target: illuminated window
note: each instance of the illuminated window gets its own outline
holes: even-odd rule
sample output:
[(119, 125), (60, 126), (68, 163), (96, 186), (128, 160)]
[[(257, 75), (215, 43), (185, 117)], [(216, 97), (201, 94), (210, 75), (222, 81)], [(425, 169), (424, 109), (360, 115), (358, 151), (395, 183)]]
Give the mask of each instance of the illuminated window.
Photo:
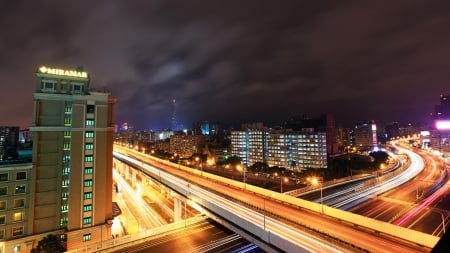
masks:
[(91, 193), (93, 192), (87, 192), (85, 193), (84, 194), (84, 199), (92, 199), (93, 194)]
[(62, 169), (62, 173), (63, 175), (67, 175), (70, 174), (70, 167), (66, 167)]
[(89, 180), (84, 180), (84, 187), (92, 187), (93, 183), (93, 180), (91, 179), (87, 179)]
[(92, 218), (90, 217), (85, 217), (87, 218), (83, 218), (83, 225), (87, 225), (92, 223)]
[(62, 199), (68, 199), (69, 195), (69, 193), (67, 192), (62, 192)]
[(68, 179), (63, 179), (65, 180), (61, 180), (63, 181), (61, 182), (63, 187), (68, 187), (70, 183), (70, 180)]
[(84, 243), (86, 241), (90, 241), (91, 239), (91, 234), (90, 233), (89, 234), (85, 234), (84, 233), (83, 238)]
[(72, 112), (72, 107), (70, 106), (65, 106), (65, 114), (71, 114)]
[(68, 217), (62, 217), (60, 220), (60, 225), (61, 227), (65, 227), (67, 225), (68, 221)]
[(66, 212), (70, 209), (69, 208), (68, 204), (63, 204), (65, 205), (61, 205), (61, 210), (62, 212)]
[(86, 205), (85, 204), (83, 209), (85, 213), (86, 212), (92, 211), (92, 205), (90, 204)]
[(63, 148), (65, 150), (70, 150), (71, 148), (71, 144), (69, 143), (64, 143)]
[(72, 119), (70, 118), (65, 118), (64, 121), (64, 125), (67, 126), (71, 126), (72, 122)]
[(93, 150), (94, 146), (94, 144), (92, 143), (86, 143), (85, 145), (85, 149), (88, 150)]
[(2, 225), (6, 224), (6, 216), (5, 215), (1, 215), (0, 218), (0, 224)]
[(12, 230), (12, 235), (14, 236), (18, 236), (23, 234), (23, 226), (19, 226), (21, 227), (13, 227)]
[(13, 221), (15, 222), (19, 222), (23, 220), (23, 213), (21, 212), (17, 212), (13, 214)]
[(15, 199), (14, 202), (14, 208), (21, 208), (25, 207), (25, 199)]
[(92, 131), (87, 131), (86, 134), (86, 138), (94, 138), (94, 132)]
[(64, 137), (66, 138), (70, 138), (71, 136), (71, 131), (64, 131)]
[(86, 155), (85, 158), (85, 162), (93, 162), (93, 155)]
[(26, 191), (26, 185), (16, 185), (15, 190), (15, 194), (19, 194), (27, 192)]
[(92, 119), (87, 119), (86, 122), (86, 126), (95, 126), (95, 121)]
[(88, 175), (89, 174), (93, 174), (93, 168), (92, 167), (88, 167), (84, 169), (84, 174)]
[(0, 202), (0, 210), (6, 210), (7, 206), (7, 201), (5, 200), (1, 201)]

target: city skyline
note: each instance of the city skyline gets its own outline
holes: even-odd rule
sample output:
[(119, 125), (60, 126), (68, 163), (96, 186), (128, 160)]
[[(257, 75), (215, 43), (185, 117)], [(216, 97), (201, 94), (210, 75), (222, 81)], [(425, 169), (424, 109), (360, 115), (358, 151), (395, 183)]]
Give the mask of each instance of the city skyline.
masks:
[(432, 4), (419, 1), (352, 1), (332, 2), (289, 1), (275, 5), (270, 1), (222, 2), (176, 1), (172, 4), (162, 1), (124, 3), (102, 1), (94, 3), (83, 1), (61, 3), (52, 1), (15, 2), (4, 3), (1, 11), (0, 26), (5, 35), (0, 39), (2, 90), (0, 98), (4, 106), (0, 107), (1, 125), (18, 125), (23, 128), (31, 126), (33, 104), (31, 95), (35, 82), (35, 72), (41, 65), (71, 69), (81, 66), (91, 75), (91, 87), (98, 88), (106, 87), (118, 100), (116, 108), (116, 123), (128, 122), (137, 129), (155, 129), (170, 128), (173, 114), (173, 99), (177, 101), (176, 121), (187, 126), (196, 121), (220, 122), (237, 125), (243, 122), (275, 122), (285, 120), (294, 115), (305, 114), (315, 117), (321, 113), (334, 113), (337, 123), (352, 124), (359, 120), (373, 119), (378, 122), (398, 121), (402, 123), (427, 121), (439, 99), (439, 95), (449, 93), (445, 88), (450, 81), (449, 68), (450, 38), (445, 31), (450, 23), (445, 11), (449, 4), (443, 1)]

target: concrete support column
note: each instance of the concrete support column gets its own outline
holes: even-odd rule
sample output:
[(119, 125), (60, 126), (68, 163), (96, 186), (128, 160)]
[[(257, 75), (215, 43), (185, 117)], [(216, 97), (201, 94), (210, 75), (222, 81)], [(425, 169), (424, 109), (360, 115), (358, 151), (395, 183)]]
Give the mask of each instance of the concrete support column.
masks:
[(174, 197), (174, 221), (176, 222), (181, 220), (182, 214), (183, 201), (178, 198)]

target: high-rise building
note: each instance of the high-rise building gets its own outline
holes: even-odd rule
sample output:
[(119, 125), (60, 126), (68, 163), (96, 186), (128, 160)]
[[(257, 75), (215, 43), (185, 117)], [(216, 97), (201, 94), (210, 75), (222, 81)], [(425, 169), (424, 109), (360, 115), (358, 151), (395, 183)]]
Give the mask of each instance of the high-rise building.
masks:
[(70, 70), (42, 67), (37, 70), (36, 88), (33, 94), (34, 106), (33, 120), (30, 129), (33, 134), (33, 168), (31, 172), (30, 189), (30, 211), (27, 218), (28, 222), (24, 235), (55, 232), (67, 240), (67, 250), (80, 247), (87, 243), (99, 242), (111, 238), (112, 210), (112, 157), (114, 126), (113, 118), (116, 99), (107, 91), (89, 89), (89, 75), (81, 69)]
[(440, 104), (435, 106), (435, 112), (433, 115), (432, 114), (435, 128), (431, 130), (430, 143), (431, 148), (439, 151), (445, 159), (450, 159), (450, 95), (440, 95)]
[(354, 129), (354, 133), (355, 143), (356, 148), (361, 151), (367, 151), (371, 150), (376, 147), (378, 143), (377, 138), (377, 130), (375, 122), (373, 120), (371, 121), (361, 121), (357, 123)]
[(16, 159), (17, 157), (17, 152), (19, 145), (19, 127), (4, 126), (0, 126), (0, 160)]
[(298, 170), (306, 168), (327, 168), (327, 154), (326, 133), (315, 132), (310, 129), (309, 131), (275, 130), (277, 131), (257, 130), (231, 131), (231, 155), (240, 157), (244, 166), (250, 166), (257, 162), (264, 162), (271, 166), (278, 166), (287, 168), (293, 170)]

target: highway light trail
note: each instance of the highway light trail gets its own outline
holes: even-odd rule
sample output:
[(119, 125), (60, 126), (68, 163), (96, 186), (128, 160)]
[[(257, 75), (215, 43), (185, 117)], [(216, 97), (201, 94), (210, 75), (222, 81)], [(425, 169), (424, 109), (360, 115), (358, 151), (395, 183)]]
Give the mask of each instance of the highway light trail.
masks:
[(332, 246), (327, 244), (326, 240), (314, 237), (313, 235), (302, 232), (281, 221), (255, 211), (251, 209), (238, 204), (230, 200), (220, 196), (210, 191), (206, 190), (187, 181), (172, 175), (162, 170), (132, 158), (122, 155), (114, 151), (114, 155), (120, 158), (138, 166), (152, 174), (159, 175), (167, 181), (177, 185), (184, 189), (185, 193), (189, 191), (189, 196), (187, 196), (192, 202), (198, 202), (207, 201), (241, 218), (269, 231), (272, 233), (284, 238), (293, 243), (300, 246), (310, 252), (344, 252), (334, 246)]
[(397, 147), (398, 149), (407, 154), (411, 161), (410, 167), (398, 175), (377, 184), (373, 186), (350, 195), (339, 198), (334, 201), (330, 206), (344, 210), (348, 210), (368, 200), (374, 196), (377, 196), (407, 182), (417, 176), (421, 172), (423, 171), (425, 165), (423, 159), (418, 155), (413, 152), (403, 148)]

